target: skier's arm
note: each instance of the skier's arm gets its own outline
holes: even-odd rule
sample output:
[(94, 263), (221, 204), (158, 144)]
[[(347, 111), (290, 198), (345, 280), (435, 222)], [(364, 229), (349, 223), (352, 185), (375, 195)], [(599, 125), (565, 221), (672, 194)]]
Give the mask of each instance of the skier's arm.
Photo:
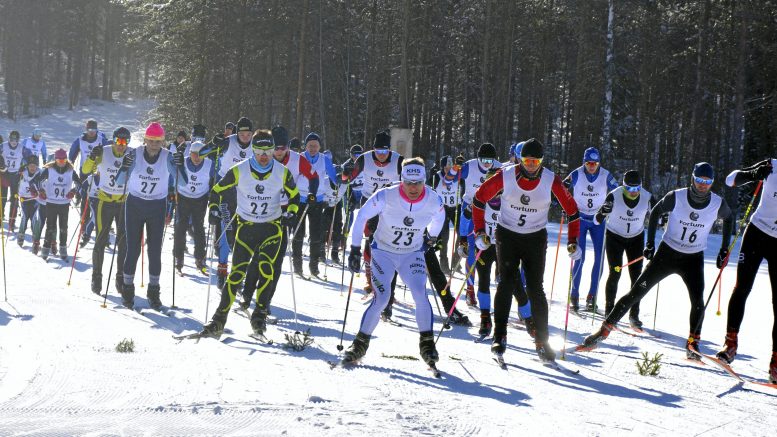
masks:
[(757, 163), (749, 167), (744, 168), (740, 170), (734, 170), (728, 175), (725, 181), (726, 185), (733, 187), (737, 187), (751, 182), (755, 182), (759, 180), (766, 179), (773, 171), (771, 158)]
[(618, 187), (618, 183), (612, 173), (608, 173), (607, 183), (609, 191), (613, 190)]
[(472, 206), (472, 212), (473, 228), (476, 235), (485, 232), (485, 221), (484, 219), (486, 203), (503, 191), (503, 184), (502, 169), (496, 171), (495, 176), (486, 180), (475, 193)]
[(46, 162), (48, 157), (45, 141), (41, 140), (41, 152), (43, 156), (42, 161), (42, 162)]
[(49, 168), (44, 168), (43, 170), (38, 172), (30, 181), (30, 185), (34, 186), (37, 191), (41, 191), (40, 187), (43, 182), (48, 179), (49, 175)]
[(365, 203), (358, 211), (354, 220), (351, 237), (351, 246), (360, 246), (363, 236), (365, 225), (368, 220), (380, 214), (380, 213), (385, 207), (385, 190), (379, 190), (368, 199)]
[[(188, 174), (185, 168), (185, 165), (178, 167), (173, 161), (173, 153), (168, 153), (167, 158), (167, 166), (169, 174), (174, 178), (176, 174), (180, 181), (183, 181), (184, 184), (188, 183)], [(173, 178), (173, 182), (169, 185), (175, 189), (175, 181)]]
[(401, 175), (402, 173), (402, 163), (404, 160), (404, 156), (402, 155), (398, 155), (398, 158), (396, 163), (397, 167), (397, 174)]
[(364, 167), (364, 162), (366, 153), (359, 155), (354, 164), (353, 169), (349, 175), (344, 172), (343, 171), (342, 178), (343, 181), (352, 181), (363, 171)]
[(577, 170), (573, 170), (567, 177), (563, 179), (563, 183), (566, 188), (570, 190), (576, 185), (578, 173)]
[(78, 156), (80, 152), (80, 143), (79, 138), (76, 138), (71, 145), (69, 149), (68, 156), (69, 161), (71, 162), (75, 162), (75, 160)]
[(80, 179), (78, 172), (76, 172), (74, 168), (72, 171), (72, 177), (74, 188), (76, 191), (80, 191), (82, 185)]
[[(594, 224), (598, 225), (602, 223), (607, 217), (612, 210), (614, 202), (614, 196), (612, 190), (606, 197), (604, 204), (600, 208), (597, 212), (594, 217)], [(603, 209), (608, 209), (608, 212), (604, 212)], [(606, 208), (606, 204), (608, 207)]]
[(288, 204), (286, 208), (286, 211), (296, 214), (298, 213), (300, 197), (298, 188), (297, 188), (293, 177), (291, 173), (288, 168), (284, 168), (284, 182), (283, 189), (288, 198)]
[(580, 224), (579, 215), (576, 202), (558, 175), (555, 175), (552, 187), (552, 193), (562, 207), (568, 218), (567, 233), (568, 243), (576, 243), (579, 235), (579, 228)]
[(318, 175), (312, 168), (311, 164), (304, 155), (300, 154), (299, 169), (301, 174), (308, 179), (308, 192), (312, 194), (317, 195), (320, 180)]
[(444, 223), (446, 218), (446, 214), (442, 202), (439, 202), (438, 212), (433, 216), (432, 220), (426, 229), (429, 235), (435, 237), (439, 236), (443, 228)]
[(216, 206), (217, 207), (221, 202), (223, 193), (228, 190), (233, 188), (237, 185), (238, 177), (238, 167), (234, 166), (220, 179), (212, 187), (209, 198), (209, 208)]
[(671, 212), (675, 206), (675, 192), (671, 191), (664, 196), (661, 200), (657, 202), (655, 206), (651, 209), (647, 235), (646, 247), (655, 247), (654, 242), (659, 219), (664, 214)]
[(730, 239), (734, 224), (734, 215), (732, 211), (724, 198), (721, 198), (721, 204), (718, 211), (718, 219), (723, 219), (722, 230), (722, 236), (721, 249), (728, 249), (730, 241)]
[(224, 137), (221, 135), (215, 135), (212, 140), (201, 149), (198, 153), (200, 157), (209, 157), (213, 158), (217, 161), (221, 155), (223, 151), (229, 143), (229, 139)]

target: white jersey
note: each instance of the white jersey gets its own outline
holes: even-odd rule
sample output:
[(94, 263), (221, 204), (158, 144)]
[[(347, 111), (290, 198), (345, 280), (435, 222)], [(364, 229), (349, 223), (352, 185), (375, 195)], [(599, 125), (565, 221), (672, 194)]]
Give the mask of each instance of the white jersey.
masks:
[[(462, 200), (468, 204), (472, 204), (475, 192), (486, 181), (488, 171), (480, 167), (478, 159), (471, 159), (463, 165), (468, 167), (468, 172), (466, 178), (464, 178), (464, 191), (462, 194)], [(501, 168), (501, 163), (495, 160), (492, 168)]]
[(287, 163), (283, 164), (289, 169), (297, 187), (300, 195), (300, 199), (306, 199), (309, 192), (309, 182), (306, 176), (301, 173), (300, 167), (301, 157), (300, 153), (290, 150), (289, 149)]
[(228, 172), (230, 168), (237, 164), (241, 163), (249, 158), (253, 152), (252, 152), (250, 144), (244, 148), (238, 141), (237, 134), (233, 134), (228, 137), (229, 143), (226, 150), (221, 157), (219, 163), (218, 176), (223, 177)]
[(434, 188), (438, 195), (440, 195), (443, 200), (444, 205), (447, 207), (455, 207), (457, 203), (457, 199), (458, 189), (457, 179), (453, 179), (452, 181), (446, 181), (441, 171), (437, 175), (439, 176), (439, 180), (437, 184)]
[(158, 158), (154, 164), (148, 163), (144, 156), (145, 146), (140, 146), (135, 149), (134, 169), (130, 175), (127, 188), (129, 193), (135, 197), (146, 200), (158, 200), (166, 198), (168, 192), (169, 176), (168, 161), (170, 152), (166, 149), (160, 149)]
[(245, 161), (237, 164), (238, 176), (236, 189), (237, 195), (237, 214), (244, 220), (256, 223), (266, 223), (277, 219), (282, 215), (281, 202), (281, 196), (284, 191), (284, 180), (287, 169), (280, 163), (272, 160), (272, 168), (268, 176), (261, 181), (252, 175), (250, 161)]
[(706, 249), (708, 237), (714, 223), (717, 219), (722, 200), (718, 195), (710, 192), (711, 198), (709, 204), (703, 209), (696, 209), (691, 207), (687, 199), (688, 188), (674, 190), (675, 196), (675, 205), (668, 218), (667, 227), (662, 239), (671, 248), (682, 253), (690, 254), (700, 252)]
[(443, 208), (442, 199), (431, 187), (426, 186), (424, 196), (418, 203), (411, 203), (402, 197), (400, 184), (378, 190), (375, 196), (382, 196), (384, 204), (374, 236), (373, 246), (384, 251), (403, 254), (422, 250), (424, 230), (430, 224), (432, 220)]
[[(753, 214), (750, 222), (759, 229), (768, 235), (777, 238), (777, 174), (772, 173), (763, 182), (761, 196), (758, 207)], [(773, 168), (777, 165), (777, 160), (773, 159), (771, 161)]]
[(33, 141), (31, 137), (27, 137), (22, 142), (22, 146), (30, 151), (31, 154), (36, 155), (40, 158), (40, 165), (48, 161), (48, 157), (43, 155), (43, 150), (45, 147), (45, 142), (41, 139), (37, 141)]
[(20, 170), (23, 157), (23, 147), (17, 143), (16, 148), (12, 148), (8, 142), (2, 143), (2, 155), (5, 161), (6, 168), (8, 173), (10, 174), (18, 172)]
[[(372, 195), (380, 189), (391, 185), (400, 180), (400, 175), (398, 171), (397, 161), (400, 159), (400, 155), (394, 151), (390, 151), (390, 157), (387, 161), (388, 165), (381, 167), (377, 165), (372, 157), (372, 152), (368, 152), (363, 155), (363, 163), (364, 167), (362, 172), (363, 178), (362, 192), (363, 196), (368, 197)], [(319, 185), (322, 186), (322, 181)]]
[(101, 144), (104, 137), (102, 132), (98, 132), (94, 140), (90, 142), (83, 139), (83, 136), (78, 138), (80, 154), (80, 166), (83, 167), (83, 165), (86, 161), (90, 154), (92, 150), (96, 145)]
[(592, 182), (588, 182), (585, 170), (581, 167), (576, 170), (578, 173), (577, 182), (574, 188), (573, 195), (580, 213), (591, 216), (595, 215), (604, 202), (608, 191), (608, 186), (609, 172), (601, 167), (599, 173), (596, 179)]
[(500, 212), (501, 206), (499, 210), (494, 208), (487, 202), (484, 212), (485, 231), (492, 243), (495, 242), (495, 233), (497, 226), (499, 222)]
[(19, 197), (23, 200), (32, 198), (31, 189), (31, 182), (34, 177), (38, 175), (41, 171), (39, 168), (36, 172), (30, 175), (28, 170), (25, 170), (21, 173), (19, 181), (18, 193)]
[[(123, 182), (118, 182), (118, 177), (124, 156), (116, 157), (111, 146), (105, 146), (103, 150), (101, 161), (97, 167), (97, 171), (100, 175), (100, 183), (99, 189), (109, 195), (123, 195), (125, 191), (126, 178)], [(130, 152), (126, 151), (125, 154)]]
[(87, 178), (86, 183), (88, 184), (89, 190), (87, 196), (91, 198), (96, 198), (98, 195), (99, 188), (99, 184), (96, 180), (97, 178), (94, 174), (90, 174)]
[(58, 172), (53, 168), (48, 168), (48, 176), (43, 187), (45, 191), (47, 199), (45, 202), (53, 204), (66, 204), (70, 203), (70, 199), (67, 198), (67, 194), (71, 191), (73, 182), (73, 170), (69, 168), (66, 172), (62, 174)]
[[(323, 154), (319, 153), (318, 158), (315, 163), (311, 162), (312, 171), (318, 175), (319, 181), (317, 196), (323, 195), (324, 200), (325, 198), (334, 196), (334, 190), (330, 181), (326, 166), (326, 158)], [(300, 181), (302, 185), (306, 185), (308, 182), (306, 177), (304, 181)]]
[[(181, 177), (177, 190), (180, 195), (188, 198), (197, 199), (207, 195), (210, 190), (210, 177), (213, 161), (209, 159), (204, 159), (201, 163), (200, 169), (196, 171), (187, 171), (188, 181), (184, 181)], [(190, 162), (189, 158), (186, 160)]]
[(503, 182), (502, 203), (500, 214), (499, 224), (512, 231), (521, 234), (533, 233), (545, 228), (548, 221), (548, 214), (551, 202), (552, 188), (555, 174), (546, 168), (543, 168), (538, 185), (532, 190), (525, 190), (520, 187), (516, 179), (516, 165), (512, 165), (502, 171)]
[(631, 238), (642, 234), (644, 229), (647, 216), (650, 206), (651, 193), (643, 189), (641, 190), (639, 200), (636, 206), (633, 208), (628, 207), (624, 199), (622, 187), (618, 187), (611, 192), (614, 200), (613, 204), (613, 208), (606, 221), (606, 229), (624, 238)]

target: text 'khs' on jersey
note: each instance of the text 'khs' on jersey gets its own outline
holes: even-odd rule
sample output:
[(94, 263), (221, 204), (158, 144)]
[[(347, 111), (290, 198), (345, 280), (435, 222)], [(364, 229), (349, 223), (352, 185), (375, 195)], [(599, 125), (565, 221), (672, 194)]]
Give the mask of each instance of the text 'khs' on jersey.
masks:
[(404, 199), (400, 191), (402, 185), (395, 185), (378, 191), (374, 196), (384, 196), (385, 206), (379, 216), (380, 218), (375, 232), (374, 247), (393, 253), (408, 253), (421, 250), (424, 231), (438, 212), (443, 208), (440, 196), (429, 187), (425, 185), (424, 197), (416, 203), (411, 203)]
[(134, 169), (130, 175), (127, 189), (130, 194), (135, 197), (146, 200), (156, 200), (163, 199), (168, 195), (169, 173), (167, 164), (170, 152), (166, 149), (160, 149), (158, 158), (154, 164), (147, 163), (144, 154), (145, 146), (140, 146), (135, 149), (135, 154)]
[(118, 183), (118, 175), (120, 171), (124, 155), (116, 157), (113, 152), (112, 147), (104, 147), (103, 150), (101, 162), (97, 168), (100, 175), (100, 190), (109, 195), (120, 195), (124, 193), (124, 183)]
[(249, 145), (244, 148), (238, 141), (237, 134), (233, 134), (228, 137), (229, 141), (227, 149), (221, 157), (219, 161), (218, 175), (222, 177), (234, 166), (248, 159), (252, 153), (251, 146)]
[(250, 161), (239, 163), (237, 168), (238, 172), (236, 191), (237, 191), (237, 214), (244, 220), (256, 223), (263, 223), (278, 219), (281, 215), (281, 195), (284, 188), (284, 179), (287, 168), (278, 162), (273, 162), (271, 171), (260, 181), (251, 171)]
[(708, 206), (702, 209), (696, 209), (691, 207), (687, 199), (688, 188), (675, 190), (675, 206), (669, 215), (666, 231), (663, 236), (662, 241), (677, 251), (688, 254), (700, 252), (706, 249), (708, 236), (718, 215), (722, 200), (718, 195), (711, 193), (711, 198)]
[(184, 182), (183, 178), (179, 180), (178, 193), (184, 197), (196, 199), (204, 196), (210, 192), (210, 174), (213, 163), (211, 159), (204, 159), (199, 170), (194, 172), (190, 171), (188, 173), (188, 181)]
[(612, 191), (614, 201), (613, 208), (606, 221), (606, 229), (620, 236), (627, 238), (635, 237), (643, 232), (645, 226), (646, 218), (650, 205), (651, 193), (643, 189), (641, 190), (639, 200), (637, 204), (633, 209), (627, 206), (623, 196), (623, 189), (619, 187)]
[(397, 152), (391, 151), (389, 160), (387, 160), (388, 164), (384, 166), (378, 166), (372, 158), (370, 153), (364, 155), (364, 167), (362, 172), (363, 176), (363, 181), (362, 192), (364, 196), (369, 197), (381, 188), (389, 186), (401, 179), (397, 169), (397, 161), (400, 155)]
[(547, 225), (552, 193), (552, 187), (555, 176), (550, 170), (543, 168), (538, 185), (532, 190), (525, 190), (519, 186), (515, 176), (518, 166), (512, 165), (502, 171), (503, 183), (503, 189), (499, 223), (506, 228), (520, 234), (526, 234), (536, 232), (542, 229)]
[(444, 205), (448, 207), (455, 207), (457, 203), (458, 188), (457, 179), (454, 179), (450, 181), (446, 181), (444, 177), (442, 172), (438, 173), (439, 179), (437, 186), (433, 188), (437, 193), (439, 195), (442, 197)]
[[(751, 223), (768, 235), (777, 238), (777, 175), (772, 173), (763, 181), (761, 197), (759, 204), (751, 219)], [(773, 168), (777, 168), (777, 160), (773, 159), (771, 161)]]
[(577, 204), (578, 209), (581, 214), (592, 216), (597, 213), (599, 209), (604, 202), (608, 191), (608, 187), (607, 182), (609, 178), (609, 172), (601, 167), (599, 170), (599, 174), (593, 182), (588, 182), (584, 168), (578, 168), (578, 173), (577, 182), (573, 189), (574, 194), (573, 196)]

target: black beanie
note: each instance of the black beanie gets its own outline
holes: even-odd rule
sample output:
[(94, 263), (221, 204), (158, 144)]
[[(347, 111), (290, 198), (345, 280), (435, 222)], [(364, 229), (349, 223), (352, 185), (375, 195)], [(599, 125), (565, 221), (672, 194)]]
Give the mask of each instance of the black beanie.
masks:
[(701, 162), (694, 165), (693, 176), (698, 177), (706, 177), (714, 180), (714, 170), (711, 164), (705, 162)]
[(320, 143), (321, 141), (320, 136), (316, 133), (314, 132), (310, 132), (305, 138), (304, 143), (306, 144), (311, 141), (317, 141)]
[(236, 124), (230, 121), (225, 124), (225, 130), (228, 129), (233, 131), (233, 133), (236, 129)]
[(441, 158), (439, 163), (440, 169), (444, 169), (447, 165), (453, 165), (453, 160), (451, 156), (450, 155), (446, 155)]
[(247, 131), (252, 132), (253, 132), (253, 128), (251, 120), (245, 117), (242, 117), (238, 120), (237, 125), (237, 132)]
[(623, 178), (623, 185), (630, 186), (637, 186), (641, 185), (641, 178), (639, 172), (635, 170), (630, 170), (625, 172)]
[(207, 137), (206, 136), (206, 126), (205, 126), (201, 124), (197, 124), (192, 127), (192, 137), (203, 138)]
[(358, 155), (363, 153), (363, 149), (361, 145), (359, 144), (353, 144), (355, 145), (351, 146), (350, 151), (349, 151), (351, 155)]
[(374, 138), (373, 147), (375, 149), (390, 149), (391, 144), (390, 143), (390, 137), (389, 133), (385, 131), (381, 131), (376, 134)]
[(177, 133), (176, 137), (184, 137), (185, 139), (188, 138), (188, 137), (185, 131), (183, 130), (182, 130)]
[(301, 143), (300, 145), (300, 140), (296, 137), (295, 137), (291, 139), (288, 144), (290, 149), (292, 149), (296, 151), (300, 149)]
[(542, 159), (544, 156), (544, 152), (542, 143), (538, 139), (532, 138), (526, 141), (525, 141), (521, 150), (521, 158), (533, 158)]
[(289, 143), (288, 133), (287, 129), (282, 126), (277, 126), (272, 129), (272, 135), (276, 146), (285, 146)]
[(483, 143), (479, 148), (477, 154), (477, 158), (489, 158), (496, 159), (497, 156), (495, 147), (490, 143)]

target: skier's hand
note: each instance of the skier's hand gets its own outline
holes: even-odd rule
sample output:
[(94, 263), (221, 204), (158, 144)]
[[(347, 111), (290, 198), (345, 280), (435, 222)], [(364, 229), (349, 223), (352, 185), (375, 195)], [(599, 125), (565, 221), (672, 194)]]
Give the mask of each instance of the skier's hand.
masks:
[(347, 161), (347, 162), (343, 164), (342, 171), (342, 179), (345, 180), (349, 180), (351, 176), (353, 171), (354, 171), (355, 165), (354, 161), (350, 160)]
[(764, 179), (771, 174), (773, 170), (771, 160), (766, 160), (757, 164), (755, 168), (750, 172), (753, 180), (760, 180)]
[(603, 215), (606, 215), (611, 213), (613, 209), (613, 203), (611, 202), (606, 202), (601, 206), (600, 211)]
[(46, 191), (41, 189), (38, 193), (38, 195), (37, 197), (42, 200), (46, 200), (47, 198)]
[(455, 159), (454, 163), (454, 167), (458, 168), (457, 169), (457, 170), (461, 168), (466, 161), (463, 155), (461, 154), (459, 154)]
[(567, 249), (570, 259), (575, 260), (575, 261), (581, 258), (582, 256), (582, 252), (581, 250), (576, 242), (569, 242), (567, 245)]
[(28, 186), (28, 191), (30, 195), (31, 198), (35, 198), (39, 196), (39, 194), (37, 190), (31, 185)]
[(315, 194), (311, 193), (310, 192), (307, 196), (307, 202), (310, 204), (315, 204), (317, 199)]
[(727, 248), (723, 247), (724, 248), (721, 248), (717, 256), (716, 263), (717, 268), (720, 269), (724, 268), (728, 263), (728, 255), (729, 253)]
[(72, 200), (76, 195), (78, 190), (72, 189), (66, 194), (66, 197), (68, 200)]
[(430, 250), (435, 251), (443, 249), (442, 248), (442, 240), (437, 237), (430, 236), (426, 235), (428, 236), (425, 236), (425, 244), (429, 251)]
[(645, 249), (643, 250), (643, 254), (644, 258), (651, 261), (655, 252), (655, 248), (651, 245), (646, 245)]
[(134, 161), (134, 153), (126, 153), (123, 158), (121, 168), (122, 170), (126, 170), (130, 168), (133, 165)]
[(184, 163), (183, 153), (179, 151), (178, 151), (172, 154), (172, 163), (177, 167), (182, 167)]
[(328, 207), (332, 208), (336, 206), (337, 204), (337, 199), (334, 197), (332, 197), (328, 199), (327, 202)]
[(468, 255), (468, 245), (466, 237), (460, 237), (459, 244), (457, 248), (457, 253), (461, 258), (466, 259)]
[(348, 258), (348, 266), (349, 270), (353, 273), (359, 273), (361, 264), (361, 256), (362, 258), (361, 249), (359, 246), (352, 246), (351, 251)]
[(210, 206), (209, 210), (208, 221), (210, 225), (218, 225), (221, 221), (221, 213), (218, 206), (214, 204)]
[(91, 160), (96, 161), (98, 157), (102, 155), (103, 153), (103, 145), (99, 144), (95, 146), (94, 146), (90, 152), (89, 157)]
[(281, 216), (281, 223), (283, 227), (290, 229), (290, 232), (293, 232), (296, 224), (296, 214), (289, 211), (285, 211)]
[(475, 238), (475, 245), (479, 250), (484, 251), (490, 247), (491, 243), (489, 236), (484, 232), (480, 231)]
[(467, 220), (471, 220), (472, 218), (472, 212), (471, 205), (467, 205), (467, 207), (462, 210), (462, 214)]

